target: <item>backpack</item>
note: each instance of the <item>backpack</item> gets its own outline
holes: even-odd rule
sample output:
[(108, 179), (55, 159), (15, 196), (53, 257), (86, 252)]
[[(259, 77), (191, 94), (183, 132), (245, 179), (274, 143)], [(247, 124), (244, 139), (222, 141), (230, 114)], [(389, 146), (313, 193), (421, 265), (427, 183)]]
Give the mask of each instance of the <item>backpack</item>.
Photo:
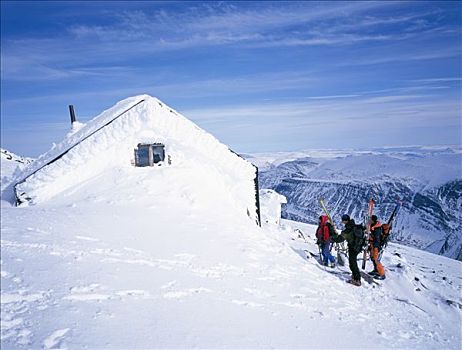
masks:
[(390, 234), (390, 225), (386, 224), (388, 223), (383, 223), (381, 227), (382, 229), (382, 233), (380, 239), (380, 244), (381, 248), (383, 248), (387, 246), (388, 241)]
[(352, 245), (353, 249), (357, 251), (361, 251), (365, 242), (364, 228), (361, 224), (356, 224), (353, 229), (353, 233), (352, 238), (353, 236)]
[(328, 222), (326, 224), (329, 230), (329, 235), (332, 242), (337, 243), (342, 243), (340, 242), (339, 241), (340, 237), (334, 227)]

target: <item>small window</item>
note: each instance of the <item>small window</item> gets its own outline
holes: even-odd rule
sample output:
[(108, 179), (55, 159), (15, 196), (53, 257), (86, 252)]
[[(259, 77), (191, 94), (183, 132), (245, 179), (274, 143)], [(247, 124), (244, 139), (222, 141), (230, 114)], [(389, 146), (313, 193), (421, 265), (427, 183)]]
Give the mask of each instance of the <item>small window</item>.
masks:
[(162, 144), (157, 143), (152, 145), (153, 157), (153, 163), (155, 164), (165, 160), (165, 148), (163, 144)]
[(148, 143), (139, 143), (134, 151), (135, 155), (135, 166), (139, 167), (152, 166), (161, 162), (165, 161), (165, 148), (164, 144), (160, 143), (146, 144)]

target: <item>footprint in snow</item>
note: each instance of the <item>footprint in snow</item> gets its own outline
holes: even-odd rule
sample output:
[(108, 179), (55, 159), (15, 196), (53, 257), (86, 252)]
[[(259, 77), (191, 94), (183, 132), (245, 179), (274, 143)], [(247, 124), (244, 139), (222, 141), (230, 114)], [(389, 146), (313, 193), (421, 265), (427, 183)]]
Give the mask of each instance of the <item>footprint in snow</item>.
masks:
[(105, 294), (72, 294), (67, 296), (63, 297), (64, 300), (79, 301), (99, 301), (106, 300), (111, 298), (111, 295)]
[(65, 329), (56, 330), (49, 336), (45, 339), (43, 344), (45, 349), (54, 349), (61, 348), (61, 344), (64, 340), (64, 336), (68, 333), (70, 329), (69, 328), (65, 328)]
[(188, 262), (194, 259), (196, 256), (192, 254), (186, 253), (182, 253), (174, 255), (175, 257), (185, 261), (189, 261)]
[(135, 253), (139, 255), (142, 255), (146, 253), (142, 251), (137, 249), (126, 247), (123, 248), (123, 249), (128, 252), (131, 253)]
[(85, 286), (77, 286), (70, 288), (70, 294), (62, 298), (63, 300), (80, 301), (98, 301), (110, 299), (112, 295), (99, 293), (95, 292), (97, 289), (101, 289), (101, 285), (95, 283)]
[(234, 299), (236, 300), (232, 300), (232, 303), (239, 305), (255, 308), (261, 307), (265, 306), (262, 304), (249, 301), (238, 300)]
[(151, 296), (149, 292), (148, 291), (140, 290), (126, 290), (122, 291), (116, 292), (116, 295), (122, 297), (137, 297), (148, 298)]
[(302, 294), (290, 294), (291, 297), (297, 299), (301, 299), (306, 297), (306, 295)]
[(96, 283), (94, 283), (89, 285), (83, 286), (75, 286), (70, 288), (71, 293), (83, 293), (93, 291), (101, 287), (101, 285)]
[(39, 292), (41, 293), (29, 294), (14, 294), (2, 293), (1, 295), (0, 304), (18, 303), (25, 302), (27, 303), (32, 302), (39, 301), (45, 298), (45, 293), (43, 292)]
[(211, 292), (213, 291), (207, 288), (200, 287), (198, 288), (192, 288), (180, 291), (170, 291), (163, 294), (163, 297), (167, 299), (181, 299), (195, 294), (199, 294), (205, 292)]
[(27, 227), (26, 230), (30, 232), (41, 234), (49, 235), (50, 233), (50, 232), (42, 230), (38, 228)]
[(274, 297), (274, 295), (266, 292), (262, 290), (255, 289), (249, 288), (244, 288), (244, 292), (245, 291), (253, 296), (264, 299)]
[(82, 240), (96, 242), (100, 240), (98, 239), (86, 236), (80, 236), (78, 235), (74, 237), (77, 239)]
[(159, 288), (163, 289), (170, 289), (177, 283), (174, 279), (173, 281), (171, 281), (164, 285)]

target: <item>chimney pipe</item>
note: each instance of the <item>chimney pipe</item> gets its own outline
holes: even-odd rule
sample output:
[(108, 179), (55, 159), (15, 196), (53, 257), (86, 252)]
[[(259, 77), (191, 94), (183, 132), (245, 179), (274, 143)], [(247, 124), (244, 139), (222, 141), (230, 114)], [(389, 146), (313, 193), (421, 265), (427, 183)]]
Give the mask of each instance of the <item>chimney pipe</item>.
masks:
[(71, 126), (76, 120), (76, 119), (73, 105), (69, 105), (69, 109), (71, 121)]

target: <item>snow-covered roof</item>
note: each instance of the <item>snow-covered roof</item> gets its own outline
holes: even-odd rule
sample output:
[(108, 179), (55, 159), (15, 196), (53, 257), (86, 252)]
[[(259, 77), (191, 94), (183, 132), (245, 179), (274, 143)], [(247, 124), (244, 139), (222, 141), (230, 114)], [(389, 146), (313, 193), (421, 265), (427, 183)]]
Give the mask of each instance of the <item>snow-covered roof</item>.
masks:
[(67, 136), (68, 137), (41, 156), (22, 173), (22, 178), (17, 182), (21, 182), (28, 178), (43, 168), (64, 156), (70, 150), (78, 144), (92, 136), (106, 126), (110, 124), (120, 117), (128, 113), (131, 109), (144, 102), (148, 96), (146, 95), (141, 95), (139, 96), (131, 97), (121, 101), (114, 106), (95, 117), (77, 132)]
[(138, 143), (148, 140), (165, 143), (167, 152), (172, 155), (174, 164), (185, 162), (193, 166), (203, 166), (215, 169), (217, 176), (227, 189), (235, 198), (236, 202), (245, 207), (247, 212), (257, 220), (258, 214), (255, 190), (256, 167), (236, 154), (214, 137), (174, 110), (155, 98), (147, 95), (140, 95), (123, 100), (90, 121), (75, 133), (71, 133), (62, 141), (27, 167), (16, 179), (15, 191), (18, 202), (39, 203), (52, 198), (58, 194), (103, 173), (109, 169), (119, 167), (130, 167), (134, 149)]

